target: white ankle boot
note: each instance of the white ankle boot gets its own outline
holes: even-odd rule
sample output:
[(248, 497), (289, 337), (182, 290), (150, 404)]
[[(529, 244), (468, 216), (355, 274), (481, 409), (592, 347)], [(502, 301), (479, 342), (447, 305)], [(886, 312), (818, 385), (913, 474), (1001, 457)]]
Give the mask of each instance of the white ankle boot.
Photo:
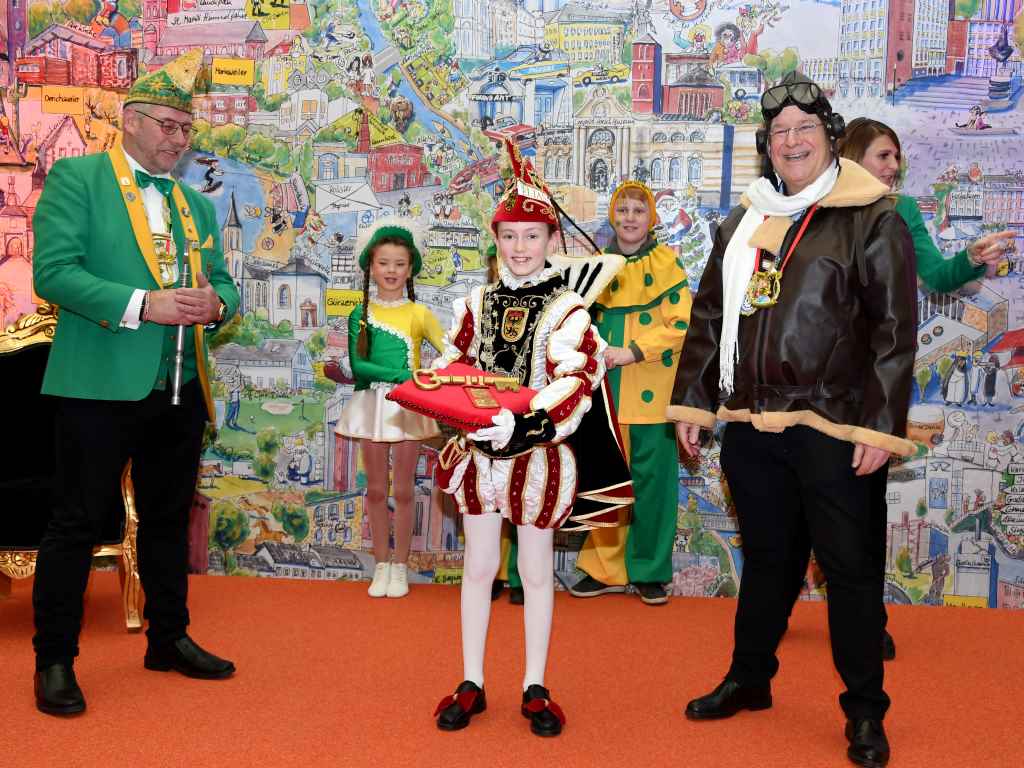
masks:
[(388, 592), (392, 569), (390, 562), (380, 562), (376, 564), (372, 581), (368, 589), (369, 596), (374, 597), (384, 597)]
[(403, 563), (392, 563), (390, 571), (390, 577), (387, 588), (387, 597), (392, 598), (399, 598), (407, 595), (409, 591), (407, 573), (407, 566)]

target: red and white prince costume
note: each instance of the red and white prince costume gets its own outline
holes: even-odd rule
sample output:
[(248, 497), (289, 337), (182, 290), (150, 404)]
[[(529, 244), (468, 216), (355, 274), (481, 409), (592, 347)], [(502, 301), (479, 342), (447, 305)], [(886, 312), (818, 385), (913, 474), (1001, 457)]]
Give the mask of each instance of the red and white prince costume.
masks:
[[(563, 272), (547, 263), (534, 274), (517, 278), (501, 263), (498, 282), (474, 288), (467, 297), (454, 302), (454, 320), (436, 368), (460, 361), (501, 376), (512, 376), (537, 391), (526, 414), (500, 413), (485, 434), (503, 433), (503, 439), (482, 440), (479, 432), (449, 444), (442, 455), (443, 470), (438, 478), (444, 490), (453, 495), (462, 514), (466, 537), (461, 606), (464, 682), (434, 711), (441, 730), (459, 730), (486, 707), (483, 689), (483, 656), (491, 604), (490, 589), (499, 565), (502, 516), (518, 526), (519, 572), (523, 581), (525, 601), (526, 666), (522, 710), (537, 735), (557, 735), (565, 719), (543, 686), (553, 602), (552, 531), (566, 525), (581, 528), (616, 524), (617, 509), (631, 501), (631, 487), (625, 463), (611, 468), (581, 461), (580, 444), (586, 441), (596, 451), (608, 449), (617, 431), (605, 408), (603, 351), (606, 345), (593, 325), (584, 300), (569, 288)], [(544, 182), (510, 142), (505, 144), (514, 172), (492, 218), (492, 229), (497, 239), (499, 222), (536, 222), (546, 224), (553, 236), (560, 222)]]

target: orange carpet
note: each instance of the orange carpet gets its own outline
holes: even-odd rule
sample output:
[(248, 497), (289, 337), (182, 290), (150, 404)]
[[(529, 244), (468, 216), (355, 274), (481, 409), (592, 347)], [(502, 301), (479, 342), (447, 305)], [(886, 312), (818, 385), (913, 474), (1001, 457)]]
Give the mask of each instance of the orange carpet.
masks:
[[(33, 766), (304, 766), (527, 766), (818, 767), (846, 765), (841, 715), (836, 702), (840, 682), (831, 665), (822, 604), (801, 603), (783, 645), (773, 709), (718, 722), (690, 723), (681, 714), (687, 699), (712, 689), (728, 666), (734, 601), (676, 598), (666, 607), (650, 608), (631, 595), (583, 601), (558, 593), (548, 683), (569, 717), (566, 731), (556, 740), (534, 737), (519, 712), (522, 666), (521, 610), (501, 599), (493, 611), (487, 666), (488, 710), (461, 733), (439, 733), (430, 717), (435, 703), (461, 680), (456, 587), (416, 586), (405, 600), (368, 599), (361, 583), (325, 583), (194, 576), (191, 583), (192, 634), (199, 642), (235, 661), (240, 672), (229, 681), (207, 682), (143, 670), (144, 637), (123, 631), (115, 573), (93, 574), (77, 673), (89, 703), (86, 715), (65, 721), (37, 713), (32, 700), (31, 581), (16, 582), (11, 598), (0, 601), (0, 765)], [(1024, 656), (1024, 613), (988, 610), (891, 607), (890, 627), (898, 646), (898, 660), (887, 665), (887, 687), (894, 704), (887, 722), (896, 768), (1020, 766), (1020, 661)]]

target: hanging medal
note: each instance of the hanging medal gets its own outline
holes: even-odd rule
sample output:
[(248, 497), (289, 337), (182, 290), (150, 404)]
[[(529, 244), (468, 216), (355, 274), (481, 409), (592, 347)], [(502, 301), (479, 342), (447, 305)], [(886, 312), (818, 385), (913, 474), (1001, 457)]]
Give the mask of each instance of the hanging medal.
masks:
[[(746, 291), (743, 304), (740, 312), (747, 315), (753, 314), (756, 310), (771, 307), (777, 303), (781, 289), (781, 272), (777, 267), (777, 262), (770, 260), (766, 260), (767, 268), (755, 270), (752, 275)], [(749, 308), (748, 312), (743, 312), (745, 308)]]
[(161, 195), (162, 214), (164, 225), (164, 231), (152, 233), (162, 288), (169, 288), (177, 285), (179, 273), (179, 267), (177, 249), (170, 231), (171, 216), (168, 200)]
[(779, 302), (783, 272), (798, 243), (802, 238), (809, 222), (817, 208), (816, 203), (808, 211), (789, 249), (780, 265), (780, 258), (763, 258), (764, 251), (758, 249), (755, 254), (756, 264), (747, 287), (740, 310), (741, 315), (750, 316), (760, 309), (770, 308)]

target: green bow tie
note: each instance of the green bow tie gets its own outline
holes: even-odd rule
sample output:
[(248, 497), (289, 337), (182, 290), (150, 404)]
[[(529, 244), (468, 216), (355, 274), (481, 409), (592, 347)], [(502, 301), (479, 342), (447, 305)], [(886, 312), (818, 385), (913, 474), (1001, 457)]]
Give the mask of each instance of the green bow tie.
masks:
[(174, 184), (174, 180), (167, 178), (153, 176), (142, 170), (136, 170), (135, 175), (136, 181), (141, 190), (153, 185), (165, 198), (171, 195)]

